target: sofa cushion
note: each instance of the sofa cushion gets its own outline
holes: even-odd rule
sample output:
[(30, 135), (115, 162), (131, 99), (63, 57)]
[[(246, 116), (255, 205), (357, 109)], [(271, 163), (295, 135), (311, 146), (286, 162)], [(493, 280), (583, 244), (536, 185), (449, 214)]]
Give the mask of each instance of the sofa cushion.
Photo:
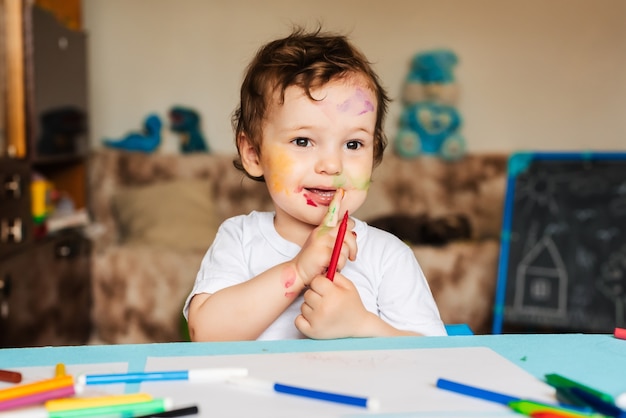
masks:
[(441, 314), (442, 320), (447, 324), (467, 324), (475, 334), (485, 334), (490, 332), (491, 327), (493, 304), (495, 294), (499, 252), (499, 241), (495, 239), (486, 239), (471, 241), (458, 241), (450, 243), (442, 247), (428, 246), (413, 246), (413, 251), (423, 270)]
[(89, 344), (123, 344), (180, 341), (185, 340), (181, 327), (182, 310), (184, 302), (192, 287), (204, 252), (194, 251), (177, 251), (152, 245), (123, 245), (108, 247), (93, 259), (93, 299), (92, 316), (93, 330)]
[(187, 180), (169, 181), (142, 186), (122, 187), (113, 196), (113, 210), (118, 220), (119, 234), (123, 244), (160, 246), (178, 250), (206, 250), (212, 242), (219, 226), (219, 220), (215, 212), (211, 183), (206, 180)]

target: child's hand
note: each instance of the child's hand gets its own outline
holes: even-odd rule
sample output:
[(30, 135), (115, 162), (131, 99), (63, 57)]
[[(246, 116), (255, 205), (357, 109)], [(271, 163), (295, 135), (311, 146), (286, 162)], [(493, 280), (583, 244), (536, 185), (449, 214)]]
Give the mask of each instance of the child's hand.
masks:
[(368, 320), (372, 314), (365, 309), (357, 290), (351, 281), (338, 272), (332, 282), (322, 275), (316, 276), (311, 283), (309, 288), (304, 294), (304, 302), (301, 307), (301, 314), (295, 319), (295, 326), (307, 337), (315, 339), (329, 339), (366, 336)]
[[(338, 231), (339, 208), (344, 191), (340, 188), (335, 195), (323, 220), (321, 225), (314, 229), (309, 236), (298, 255), (293, 259), (299, 279), (301, 278), (305, 286), (308, 286), (313, 278), (326, 272), (329, 264)], [(355, 235), (351, 232), (354, 227), (354, 221), (350, 219), (348, 225), (337, 267), (338, 270), (341, 270), (349, 258), (353, 262), (356, 258), (357, 248)]]

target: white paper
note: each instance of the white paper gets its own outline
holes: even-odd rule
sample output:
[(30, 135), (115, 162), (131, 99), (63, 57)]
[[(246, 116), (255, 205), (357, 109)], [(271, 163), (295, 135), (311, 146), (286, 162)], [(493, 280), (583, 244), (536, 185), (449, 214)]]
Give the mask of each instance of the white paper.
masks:
[(242, 389), (224, 383), (196, 384), (184, 381), (172, 382), (147, 382), (140, 385), (141, 391), (149, 393), (156, 397), (170, 397), (176, 407), (199, 405), (201, 417), (247, 417), (296, 418), (316, 417), (386, 417), (393, 418), (416, 417), (506, 417), (519, 416), (502, 405), (435, 388), (436, 379), (443, 378), (513, 396), (554, 403), (554, 389), (487, 347), (461, 348), (346, 351), (215, 356), (171, 357), (148, 357), (145, 371), (175, 370), (211, 367), (248, 367), (250, 376), (290, 385), (357, 396), (378, 398), (382, 407), (374, 412), (361, 408), (277, 393), (266, 394)]

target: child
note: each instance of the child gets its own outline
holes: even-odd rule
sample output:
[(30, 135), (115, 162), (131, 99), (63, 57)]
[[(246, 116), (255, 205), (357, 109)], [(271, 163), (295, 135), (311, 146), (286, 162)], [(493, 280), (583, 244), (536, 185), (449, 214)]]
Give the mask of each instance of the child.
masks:
[(383, 123), (389, 99), (366, 58), (342, 36), (296, 29), (288, 37), (268, 43), (260, 49), (248, 68), (241, 90), (240, 104), (233, 117), (238, 155), (235, 165), (251, 178), (266, 182), (276, 212), (256, 212), (228, 219), (221, 225), (214, 241), (204, 258), (193, 289), (184, 307), (192, 340), (199, 341), (312, 338), (319, 339), (413, 335), (442, 335), (446, 333), (428, 285), (411, 249), (396, 237), (354, 218), (350, 218), (333, 282), (325, 276), (338, 231), (337, 221), (347, 212), (353, 214), (365, 200), (374, 167), (381, 161), (386, 144)]

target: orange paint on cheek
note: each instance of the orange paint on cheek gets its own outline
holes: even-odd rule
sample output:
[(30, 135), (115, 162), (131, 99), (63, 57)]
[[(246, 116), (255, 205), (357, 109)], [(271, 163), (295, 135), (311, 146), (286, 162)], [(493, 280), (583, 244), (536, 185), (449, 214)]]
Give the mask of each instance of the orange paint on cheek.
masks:
[(284, 179), (288, 178), (292, 171), (294, 164), (292, 159), (282, 151), (274, 149), (270, 149), (267, 155), (269, 155), (268, 164), (271, 175), (266, 180), (268, 187), (274, 191), (288, 193), (289, 191), (287, 187), (284, 183)]

